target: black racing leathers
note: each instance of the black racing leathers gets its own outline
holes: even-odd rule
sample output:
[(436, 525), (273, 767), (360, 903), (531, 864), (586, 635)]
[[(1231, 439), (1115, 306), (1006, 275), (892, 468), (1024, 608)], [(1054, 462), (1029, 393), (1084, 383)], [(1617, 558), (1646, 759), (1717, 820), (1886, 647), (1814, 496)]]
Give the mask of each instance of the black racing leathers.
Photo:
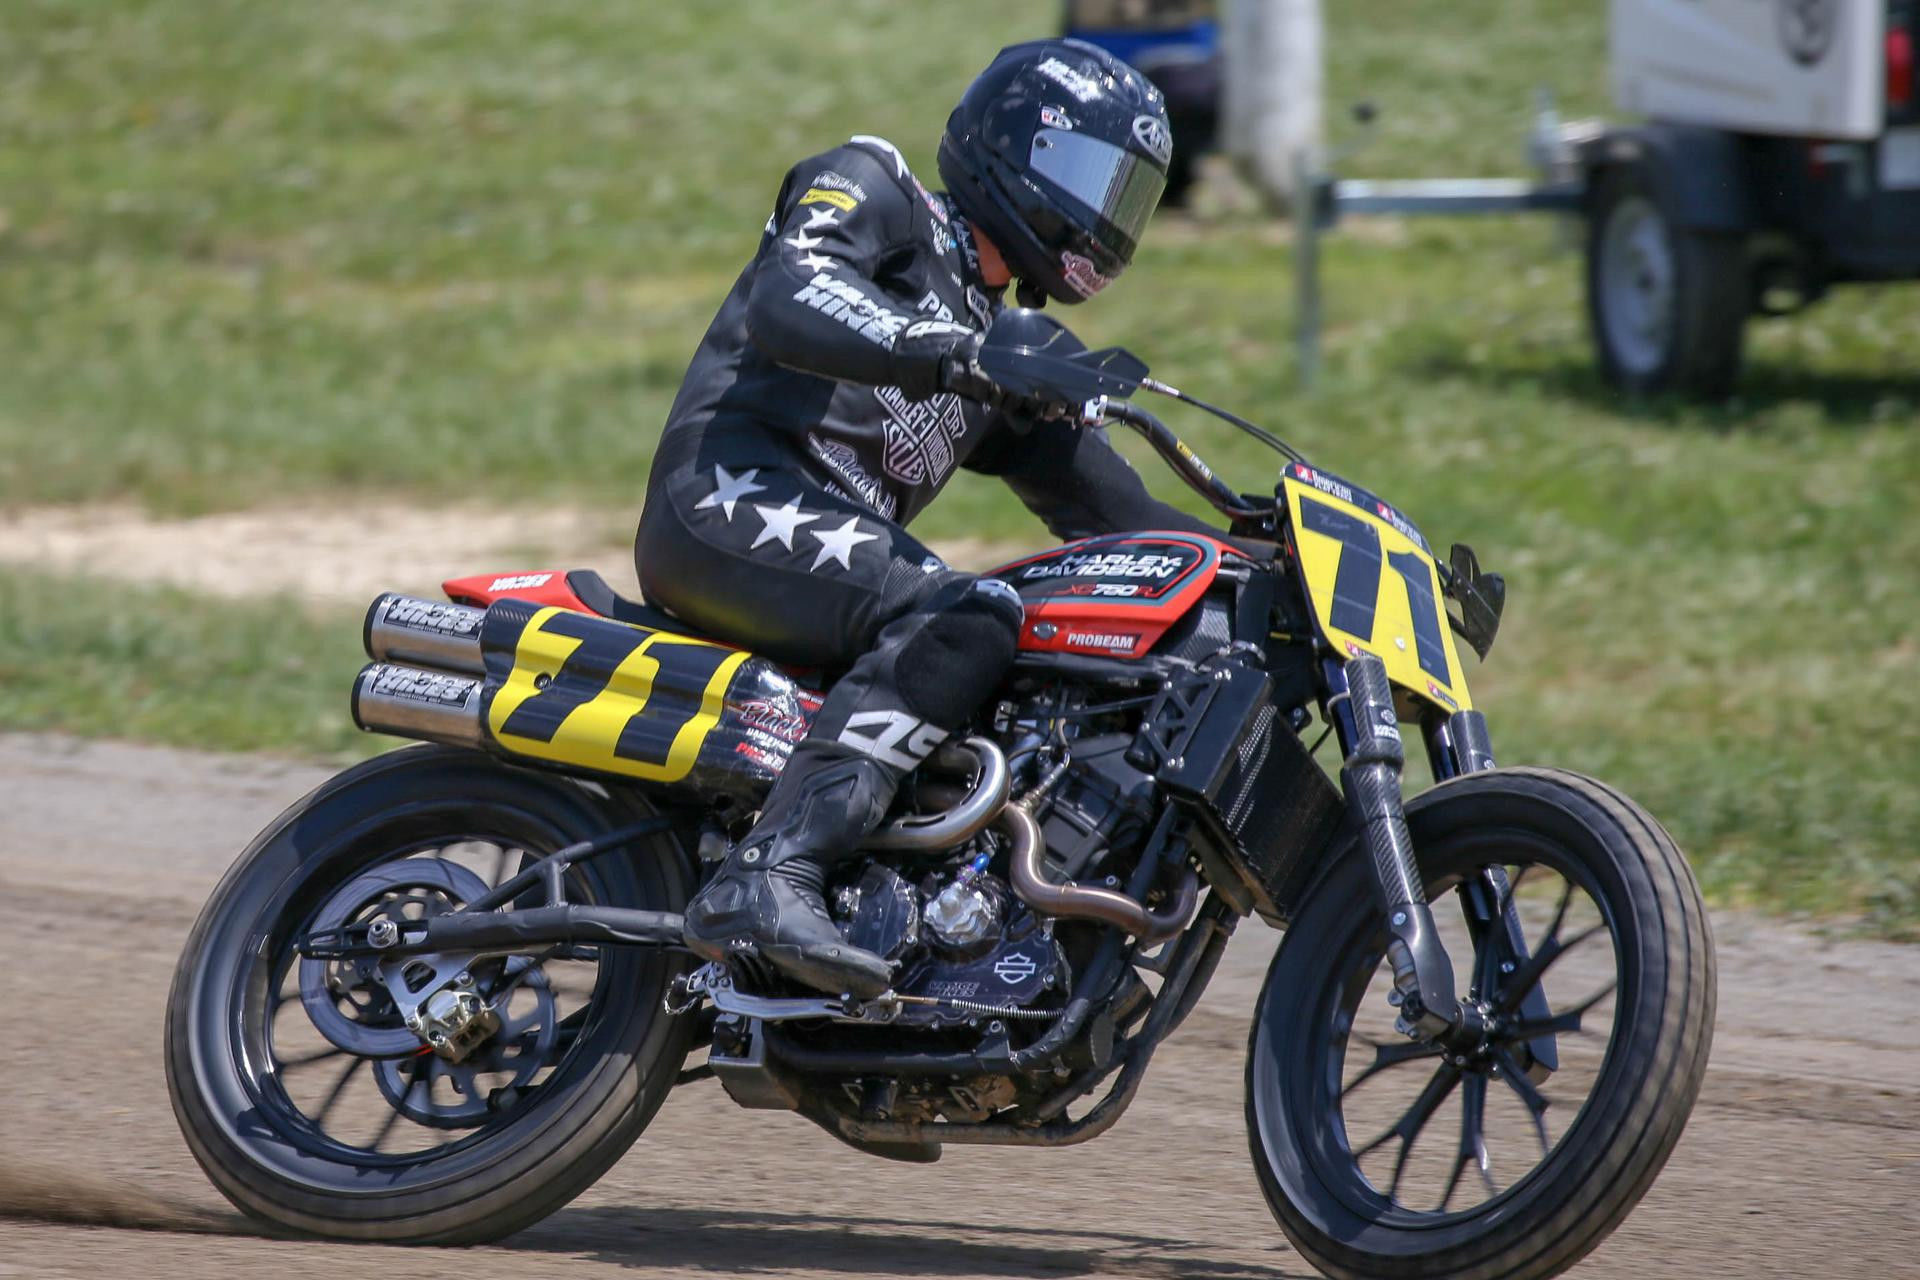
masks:
[(903, 527), (929, 504), (959, 466), (1002, 475), (1061, 538), (1145, 527), (1205, 531), (1203, 523), (1151, 498), (1138, 477), (1101, 436), (1056, 422), (1025, 438), (1002, 414), (946, 393), (913, 399), (899, 385), (927, 387), (930, 352), (907, 331), (916, 326), (985, 326), (1000, 303), (981, 283), (972, 234), (945, 196), (926, 191), (890, 143), (865, 136), (795, 166), (787, 175), (754, 257), (735, 283), (698, 348), (670, 414), (654, 467), (655, 480), (703, 455), (786, 463)]
[(1060, 538), (1147, 527), (1205, 531), (1207, 526), (1150, 497), (1137, 475), (1101, 436), (1058, 421), (1019, 425), (980, 404), (938, 391), (941, 353), (991, 320), (999, 300), (983, 286), (969, 229), (944, 197), (926, 191), (887, 142), (862, 137), (790, 170), (753, 261), (742, 273), (697, 350), (657, 453), (635, 555), (645, 596), (690, 622), (780, 660), (818, 667), (836, 679), (808, 737), (796, 750), (753, 827), (686, 912), (687, 942), (708, 959), (758, 958), (811, 987), (875, 995), (889, 982), (884, 961), (846, 945), (827, 918), (820, 891), (831, 863), (851, 855), (884, 813), (900, 780), (990, 694), (1012, 659), (1023, 612), (1005, 584), (950, 569), (903, 529), (961, 466), (1001, 476)]

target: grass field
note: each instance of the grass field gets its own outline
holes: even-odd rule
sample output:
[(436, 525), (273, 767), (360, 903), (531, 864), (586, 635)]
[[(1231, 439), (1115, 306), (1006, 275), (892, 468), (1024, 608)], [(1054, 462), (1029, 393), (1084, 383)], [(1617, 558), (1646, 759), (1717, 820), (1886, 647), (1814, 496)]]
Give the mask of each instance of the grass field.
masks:
[[(925, 175), (949, 103), (1000, 43), (1042, 31), (1052, 6), (852, 3), (167, 5), (112, 2), (14, 5), (0, 53), (0, 507), (131, 498), (164, 515), (341, 497), (486, 495), (636, 509), (654, 436), (700, 331), (751, 248), (786, 164), (859, 131), (890, 135)], [(1164, 219), (1123, 285), (1070, 319), (1089, 340), (1134, 346), (1167, 378), (1269, 422), (1320, 462), (1401, 502), (1437, 542), (1469, 541), (1512, 582), (1507, 631), (1475, 685), (1504, 759), (1560, 762), (1614, 779), (1668, 822), (1721, 899), (1920, 926), (1920, 874), (1908, 833), (1920, 824), (1920, 514), (1920, 290), (1846, 290), (1799, 320), (1755, 326), (1742, 397), (1728, 406), (1622, 405), (1594, 377), (1579, 312), (1578, 265), (1545, 219), (1357, 225), (1327, 243), (1327, 367), (1318, 393), (1303, 394), (1290, 367), (1290, 250), (1270, 222)], [(359, 749), (343, 709), (358, 638), (351, 620), (9, 576), (0, 577), (0, 724), (326, 754)], [(1383, 109), (1379, 139), (1347, 168), (1380, 176), (1515, 173), (1533, 85), (1552, 83), (1569, 113), (1604, 111), (1604, 5), (1555, 0), (1330, 6), (1332, 104), (1367, 96)], [(915, 531), (1032, 539), (1038, 529), (994, 486), (964, 477)], [(1175, 418), (1216, 467), (1254, 487), (1272, 474), (1269, 457), (1202, 421)]]

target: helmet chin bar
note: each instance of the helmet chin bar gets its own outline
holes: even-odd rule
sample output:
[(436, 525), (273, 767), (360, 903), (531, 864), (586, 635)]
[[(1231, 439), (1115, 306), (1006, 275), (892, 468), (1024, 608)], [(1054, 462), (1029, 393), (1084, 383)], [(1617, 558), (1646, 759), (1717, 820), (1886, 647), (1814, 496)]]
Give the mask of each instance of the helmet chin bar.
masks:
[(1050, 295), (1040, 286), (1023, 278), (1017, 281), (1015, 295), (1018, 305), (1025, 308), (1039, 309), (1044, 307)]

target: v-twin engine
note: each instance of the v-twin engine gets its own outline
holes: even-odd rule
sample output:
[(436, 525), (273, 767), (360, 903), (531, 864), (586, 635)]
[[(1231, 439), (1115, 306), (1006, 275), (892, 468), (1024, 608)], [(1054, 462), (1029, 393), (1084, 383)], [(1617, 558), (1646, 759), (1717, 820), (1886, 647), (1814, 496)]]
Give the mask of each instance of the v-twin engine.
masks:
[(1068, 994), (1070, 968), (1054, 932), (1054, 921), (1035, 914), (1001, 878), (986, 872), (984, 853), (955, 873), (931, 872), (915, 883), (885, 865), (869, 864), (856, 882), (839, 890), (832, 905), (851, 942), (901, 964), (901, 976), (894, 986), (902, 1005), (896, 1023), (934, 1027), (968, 1024), (986, 1017), (1047, 1017), (1056, 1015)]

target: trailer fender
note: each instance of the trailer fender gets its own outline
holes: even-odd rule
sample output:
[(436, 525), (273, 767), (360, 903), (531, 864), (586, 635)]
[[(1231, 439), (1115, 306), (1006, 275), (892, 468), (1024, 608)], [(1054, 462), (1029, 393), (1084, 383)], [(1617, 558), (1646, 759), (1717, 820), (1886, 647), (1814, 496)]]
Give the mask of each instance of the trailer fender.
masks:
[(1646, 173), (1663, 212), (1678, 226), (1700, 231), (1739, 232), (1753, 230), (1757, 223), (1739, 136), (1709, 128), (1656, 122), (1609, 130), (1581, 144), (1578, 153), (1589, 194), (1598, 188), (1600, 178), (1611, 168), (1636, 165)]

